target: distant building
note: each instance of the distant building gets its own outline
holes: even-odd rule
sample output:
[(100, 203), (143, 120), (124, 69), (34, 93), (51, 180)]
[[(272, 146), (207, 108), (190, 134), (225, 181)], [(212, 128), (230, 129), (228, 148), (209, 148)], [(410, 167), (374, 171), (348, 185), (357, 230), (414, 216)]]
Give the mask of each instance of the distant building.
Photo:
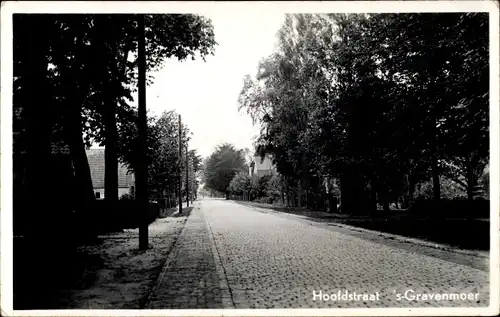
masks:
[[(98, 199), (103, 199), (105, 194), (104, 189), (105, 167), (105, 162), (104, 149), (102, 148), (86, 149), (89, 166), (90, 168), (95, 197)], [(134, 183), (135, 181), (133, 173), (129, 172), (126, 166), (119, 163), (118, 170), (118, 196), (120, 197), (126, 194), (134, 194)]]
[(266, 175), (272, 175), (276, 173), (276, 168), (271, 159), (270, 156), (266, 155), (263, 159), (260, 155), (255, 155), (249, 167), (249, 175), (255, 180), (256, 180)]

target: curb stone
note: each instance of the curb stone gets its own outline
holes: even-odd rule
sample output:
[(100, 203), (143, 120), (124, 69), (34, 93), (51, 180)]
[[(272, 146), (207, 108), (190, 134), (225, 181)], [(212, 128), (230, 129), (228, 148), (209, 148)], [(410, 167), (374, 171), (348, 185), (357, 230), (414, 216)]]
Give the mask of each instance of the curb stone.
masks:
[(291, 217), (299, 218), (306, 221), (311, 225), (319, 226), (327, 228), (334, 226), (359, 232), (377, 235), (384, 238), (391, 239), (401, 242), (432, 248), (454, 253), (478, 257), (480, 258), (489, 259), (489, 252), (473, 251), (458, 249), (446, 244), (442, 244), (434, 243), (419, 239), (406, 237), (404, 236), (393, 234), (357, 227), (351, 225), (341, 224), (333, 222), (326, 222), (322, 223), (307, 219), (301, 218), (300, 215), (290, 214), (271, 209), (262, 208), (243, 203), (241, 204), (260, 212), (269, 213), (287, 214)]
[(156, 293), (159, 287), (162, 283), (164, 279), (166, 273), (170, 267), (172, 261), (175, 257), (176, 253), (175, 251), (180, 237), (186, 230), (187, 219), (184, 223), (181, 231), (170, 248), (166, 259), (162, 267), (162, 269), (157, 279), (155, 284), (148, 294), (146, 302), (144, 306), (147, 309), (151, 309), (150, 304), (151, 306), (151, 301), (153, 297)]

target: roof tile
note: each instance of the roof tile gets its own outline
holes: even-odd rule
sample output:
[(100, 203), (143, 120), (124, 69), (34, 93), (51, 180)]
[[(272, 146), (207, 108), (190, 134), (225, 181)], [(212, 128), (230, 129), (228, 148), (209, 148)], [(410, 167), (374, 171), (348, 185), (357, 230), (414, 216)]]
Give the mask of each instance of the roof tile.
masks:
[[(105, 168), (105, 160), (104, 149), (99, 148), (97, 149), (92, 149), (86, 150), (86, 152), (90, 169), (94, 189), (95, 188), (104, 188)], [(120, 163), (118, 165), (118, 188), (129, 188), (134, 182), (133, 178), (133, 174), (129, 172), (127, 167)]]

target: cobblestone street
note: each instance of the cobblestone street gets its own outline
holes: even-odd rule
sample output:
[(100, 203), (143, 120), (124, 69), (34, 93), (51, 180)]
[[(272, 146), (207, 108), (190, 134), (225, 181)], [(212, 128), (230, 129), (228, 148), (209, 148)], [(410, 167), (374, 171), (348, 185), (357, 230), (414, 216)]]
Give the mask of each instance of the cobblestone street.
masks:
[[(487, 272), (468, 266), (396, 247), (392, 244), (374, 242), (352, 235), (259, 211), (226, 200), (206, 199), (197, 202), (182, 234), (167, 263), (161, 282), (151, 298), (149, 308), (345, 308), (349, 307), (366, 308), (399, 307), (483, 307), (489, 304), (489, 285)], [(448, 300), (449, 293), (459, 294), (463, 299)]]

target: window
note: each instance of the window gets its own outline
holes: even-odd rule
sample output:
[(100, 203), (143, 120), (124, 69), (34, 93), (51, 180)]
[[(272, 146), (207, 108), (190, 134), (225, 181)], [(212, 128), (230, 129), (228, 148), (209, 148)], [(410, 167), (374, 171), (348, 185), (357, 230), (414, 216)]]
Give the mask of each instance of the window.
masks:
[(95, 192), (95, 198), (100, 199), (101, 197), (100, 196), (100, 192)]

